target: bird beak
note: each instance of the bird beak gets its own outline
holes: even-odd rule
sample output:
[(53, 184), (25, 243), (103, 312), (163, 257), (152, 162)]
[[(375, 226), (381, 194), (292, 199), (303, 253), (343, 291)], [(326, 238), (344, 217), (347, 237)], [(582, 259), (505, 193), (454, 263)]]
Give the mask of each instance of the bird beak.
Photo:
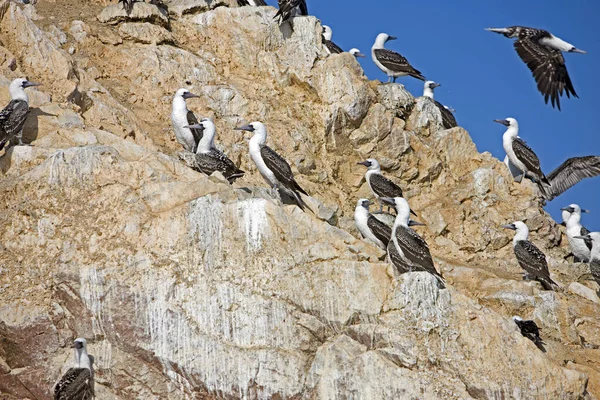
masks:
[(426, 224), (418, 221), (415, 221), (411, 219), (410, 221), (409, 219), (408, 225), (409, 227), (414, 226), (426, 226)]
[(395, 206), (395, 200), (392, 198), (384, 197), (380, 197), (380, 200), (383, 202), (392, 206)]
[(581, 212), (584, 213), (590, 213), (590, 211), (586, 209), (582, 209)]
[(494, 120), (494, 122), (499, 123), (506, 126), (510, 126), (510, 122), (506, 120), (499, 119), (495, 119), (497, 120)]
[(185, 99), (193, 98), (197, 98), (201, 97), (197, 95), (190, 92), (186, 92), (188, 93), (184, 93), (182, 97)]
[(83, 344), (80, 342), (76, 342), (70, 347), (72, 348), (79, 349), (83, 348)]
[(434, 83), (431, 85), (433, 89), (434, 88), (441, 86), (442, 85), (438, 83)]
[(361, 161), (363, 162), (358, 162), (357, 165), (362, 165), (366, 167), (370, 166), (369, 165), (369, 161)]
[(201, 124), (193, 124), (195, 125), (190, 125), (184, 126), (184, 128), (193, 129), (199, 129), (203, 130), (204, 128), (205, 127)]
[(574, 48), (569, 51), (570, 52), (576, 53), (587, 54), (587, 52), (586, 51), (575, 48)]
[(486, 32), (487, 31), (493, 32), (501, 34), (508, 33), (508, 30), (505, 28), (485, 28)]
[(586, 240), (591, 240), (591, 237), (589, 235), (585, 235), (583, 236), (573, 236), (574, 238)]
[(500, 227), (507, 229), (516, 230), (516, 226), (513, 224), (506, 224), (508, 225), (503, 225)]
[(252, 132), (256, 129), (250, 125), (247, 125), (243, 126), (234, 128), (234, 130), (240, 130), (245, 131)]
[(411, 214), (417, 217), (419, 216), (411, 209), (410, 212)]
[(366, 56), (362, 53), (358, 52), (360, 53), (355, 53), (354, 56), (358, 58), (366, 58)]
[(367, 207), (371, 205), (372, 203), (368, 200), (366, 200), (365, 204)]
[(389, 36), (387, 40), (387, 41), (396, 40), (397, 38), (398, 37), (390, 36)]
[(26, 88), (36, 86), (42, 86), (40, 85), (42, 84), (33, 82), (27, 81), (23, 84), (23, 88)]
[[(560, 209), (562, 210), (560, 211), (566, 211), (570, 213), (572, 213), (576, 210), (574, 208), (570, 207), (565, 207)], [(582, 211), (583, 213), (583, 210)]]

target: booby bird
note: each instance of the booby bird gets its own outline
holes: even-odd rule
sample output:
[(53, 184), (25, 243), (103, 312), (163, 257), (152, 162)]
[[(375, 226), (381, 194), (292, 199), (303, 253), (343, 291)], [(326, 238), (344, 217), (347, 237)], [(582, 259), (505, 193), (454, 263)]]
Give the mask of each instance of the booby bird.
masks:
[(508, 128), (503, 135), (503, 146), (508, 158), (513, 165), (522, 172), (521, 177), (514, 179), (520, 182), (524, 176), (528, 176), (537, 183), (544, 196), (545, 194), (544, 186), (540, 183), (550, 186), (550, 183), (542, 171), (539, 159), (530, 147), (518, 136), (519, 130), (518, 122), (513, 118), (493, 121), (506, 126)]
[(545, 344), (540, 337), (539, 328), (536, 323), (532, 320), (524, 320), (518, 316), (511, 317), (518, 327), (522, 335), (527, 338), (531, 340), (538, 348), (544, 352), (546, 351), (543, 346)]
[(22, 132), (29, 110), (29, 99), (24, 89), (34, 86), (39, 86), (40, 84), (28, 81), (28, 79), (20, 78), (12, 81), (9, 87), (9, 92), (12, 99), (8, 104), (0, 113), (0, 151), (10, 141), (14, 139), (18, 139), (18, 144), (22, 145)]
[(591, 274), (594, 280), (600, 285), (600, 232), (593, 232), (583, 235), (576, 238), (586, 241), (591, 241), (592, 247), (589, 264), (590, 266)]
[(356, 58), (366, 58), (366, 56), (362, 53), (361, 53), (359, 49), (355, 48), (353, 48), (349, 50), (349, 53), (353, 55)]
[(545, 290), (553, 290), (558, 286), (550, 277), (546, 257), (543, 252), (536, 247), (533, 243), (528, 240), (529, 230), (526, 224), (521, 221), (517, 221), (511, 224), (501, 226), (507, 229), (515, 230), (516, 233), (513, 239), (513, 247), (515, 255), (520, 266), (525, 272), (525, 279), (533, 279), (539, 281)]
[(397, 214), (392, 230), (391, 239), (388, 244), (388, 256), (390, 260), (400, 274), (407, 272), (420, 271), (425, 271), (435, 276), (439, 282), (441, 288), (445, 288), (444, 278), (436, 269), (427, 244), (424, 239), (409, 227), (409, 220), (411, 211), (407, 201), (401, 197), (392, 198), (382, 197), (383, 201), (396, 208)]
[(258, 121), (234, 129), (252, 132), (253, 136), (249, 142), (249, 149), (250, 155), (262, 176), (271, 188), (283, 191), (292, 197), (300, 208), (304, 210), (305, 203), (301, 198), (300, 193), (308, 196), (307, 192), (296, 182), (290, 166), (284, 158), (266, 145), (267, 135), (267, 131), (264, 124)]
[(417, 70), (411, 66), (407, 59), (398, 53), (384, 48), (385, 43), (390, 40), (396, 40), (397, 38), (381, 32), (377, 37), (373, 46), (372, 47), (372, 58), (374, 62), (388, 77), (388, 82), (393, 79), (394, 83), (398, 77), (408, 75), (421, 80), (426, 81), (425, 77)]
[(577, 204), (572, 204), (567, 207), (561, 208), (562, 213), (568, 213), (568, 217), (566, 220), (566, 234), (572, 252), (575, 258), (575, 262), (582, 262), (586, 263), (589, 262), (592, 246), (592, 242), (589, 240), (581, 240), (576, 237), (585, 236), (591, 232), (580, 223), (581, 217), (581, 213), (586, 213), (590, 211), (583, 209)]
[(177, 141), (183, 146), (185, 150), (195, 153), (198, 145), (202, 137), (202, 131), (197, 129), (191, 129), (185, 127), (188, 126), (197, 125), (198, 121), (194, 113), (187, 108), (186, 100), (192, 98), (200, 97), (192, 93), (188, 90), (183, 88), (177, 91), (173, 99), (171, 118)]
[(279, 23), (281, 24), (291, 18), (298, 16), (304, 16), (308, 15), (308, 11), (307, 6), (305, 0), (278, 0), (279, 9), (277, 13), (275, 14), (274, 19), (279, 18)]
[(216, 132), (216, 127), (212, 120), (205, 118), (198, 124), (183, 127), (192, 130), (198, 130), (202, 132), (201, 139), (197, 146), (196, 157), (196, 162), (200, 172), (210, 175), (216, 171), (220, 171), (227, 180), (232, 183), (238, 178), (243, 176), (245, 172), (237, 168), (235, 164), (221, 151), (214, 146), (214, 139)]
[(265, 6), (267, 5), (265, 1), (263, 0), (237, 0), (238, 4), (240, 7), (245, 6)]
[[(379, 162), (375, 158), (370, 158), (356, 164), (366, 166), (367, 170), (365, 174), (365, 178), (371, 190), (379, 202), (380, 206), (379, 212), (381, 213), (383, 209), (383, 204), (381, 200), (382, 197), (387, 197), (392, 198), (399, 197), (403, 197), (402, 189), (392, 181), (382, 175)], [(411, 213), (415, 214), (411, 209)]]
[(545, 189), (545, 196), (546, 200), (552, 200), (583, 179), (600, 175), (600, 156), (587, 156), (583, 157), (577, 157), (569, 158), (558, 167), (546, 176), (550, 182), (550, 187)]
[(457, 126), (456, 120), (449, 108), (443, 105), (434, 99), (434, 89), (442, 85), (433, 81), (426, 81), (424, 84), (424, 89), (423, 96), (427, 97), (434, 101), (435, 104), (441, 113), (443, 125), (445, 129), (449, 129)]
[(386, 250), (391, 236), (391, 227), (387, 225), (383, 222), (370, 214), (369, 209), (371, 202), (366, 199), (359, 199), (355, 210), (354, 217), (356, 226), (363, 237), (364, 238), (369, 240), (384, 250)]
[(545, 30), (520, 26), (512, 26), (507, 28), (486, 28), (486, 30), (501, 34), (508, 38), (516, 38), (514, 46), (519, 56), (527, 65), (536, 81), (538, 89), (544, 96), (546, 105), (551, 100), (552, 107), (557, 107), (560, 111), (560, 97), (565, 93), (569, 99), (571, 95), (578, 97), (573, 86), (567, 70), (562, 52), (587, 53), (581, 50), (557, 37)]
[(323, 25), (323, 35), (322, 33), (323, 42), (329, 54), (338, 54), (343, 53), (343, 50), (332, 41), (332, 34), (333, 34), (332, 30), (329, 26), (325, 25)]
[(75, 361), (74, 366), (68, 369), (56, 385), (54, 389), (54, 400), (87, 400), (93, 398), (92, 375), (92, 368), (91, 361), (86, 349), (87, 345), (86, 339), (82, 338), (76, 338), (72, 347), (74, 349)]

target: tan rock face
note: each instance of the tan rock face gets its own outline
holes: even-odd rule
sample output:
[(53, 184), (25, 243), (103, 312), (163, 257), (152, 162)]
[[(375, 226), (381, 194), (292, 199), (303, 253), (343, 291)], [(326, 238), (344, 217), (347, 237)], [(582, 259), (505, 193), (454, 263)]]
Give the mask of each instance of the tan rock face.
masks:
[[(120, 5), (97, 1), (82, 9), (72, 0), (58, 0), (51, 4), (1, 6), (0, 87), (23, 75), (45, 84), (37, 90), (28, 89), (33, 108), (23, 135), (33, 146), (10, 147), (0, 159), (0, 392), (10, 398), (51, 398), (53, 384), (70, 365), (72, 338), (84, 336), (95, 359), (95, 391), (98, 399), (265, 398), (306, 398), (591, 399), (600, 396), (600, 307), (596, 284), (586, 280), (587, 265), (568, 263), (559, 228), (540, 207), (530, 183), (515, 184), (504, 165), (486, 153), (480, 154), (463, 128), (441, 130), (440, 114), (427, 98), (415, 98), (400, 85), (368, 81), (354, 58), (348, 54), (327, 57), (322, 47), (320, 21), (308, 16), (280, 29), (273, 21), (273, 7), (235, 7), (235, 2), (167, 1), (167, 9), (139, 2), (128, 17)], [(371, 196), (358, 160), (378, 158), (386, 174), (400, 184), (425, 227), (420, 228), (449, 287), (440, 291), (429, 275), (417, 272), (399, 276), (381, 259), (381, 250), (359, 239), (351, 218), (357, 198)], [(247, 174), (230, 187), (219, 175), (205, 177), (182, 163), (169, 119), (173, 92), (184, 86), (202, 97), (188, 101), (195, 114), (215, 119), (218, 144)], [(246, 140), (234, 127), (257, 119), (268, 124), (269, 144), (289, 160), (300, 184), (314, 197), (306, 200), (312, 212), (277, 203), (248, 157)], [(547, 253), (552, 275), (564, 290), (544, 293), (538, 283), (523, 281), (508, 236), (499, 225), (526, 218), (534, 242)], [(519, 333), (511, 315), (537, 320), (548, 352), (543, 353)], [(8, 103), (8, 90), (0, 90), (2, 104)]]

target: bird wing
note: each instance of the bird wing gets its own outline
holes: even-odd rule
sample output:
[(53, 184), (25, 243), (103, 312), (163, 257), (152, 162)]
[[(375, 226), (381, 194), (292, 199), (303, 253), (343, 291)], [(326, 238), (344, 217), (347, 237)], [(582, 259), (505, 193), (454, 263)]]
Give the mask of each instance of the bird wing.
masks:
[(196, 159), (197, 165), (201, 172), (210, 175), (217, 170), (221, 172), (226, 179), (231, 182), (244, 175), (244, 171), (238, 169), (234, 163), (222, 152), (217, 149), (211, 149), (210, 153), (200, 153), (196, 155)]
[(255, 4), (258, 6), (265, 6), (268, 4), (263, 0), (255, 0)]
[(541, 170), (540, 163), (539, 159), (535, 153), (526, 143), (526, 142), (519, 138), (515, 138), (512, 144), (513, 150), (518, 159), (524, 164), (528, 171), (535, 173), (539, 178), (544, 179), (544, 175)]
[(410, 271), (410, 265), (407, 264), (400, 255), (397, 249), (393, 240), (389, 240), (387, 247), (387, 251), (388, 259), (397, 270), (399, 274), (402, 274)]
[(279, 9), (277, 13), (275, 14), (274, 18), (280, 17), (280, 22), (285, 21), (290, 18), (292, 12), (294, 8), (299, 7), (301, 15), (308, 15), (308, 11), (307, 6), (305, 0), (278, 0)]
[(395, 72), (404, 73), (408, 75), (412, 76), (418, 79), (425, 81), (425, 79), (422, 75), (420, 71), (417, 70), (409, 63), (407, 59), (398, 53), (387, 49), (375, 49), (374, 51), (377, 59), (383, 66)]
[[(590, 234), (591, 233), (588, 229), (583, 226), (581, 226), (580, 233), (581, 236), (585, 236)], [(588, 239), (584, 239), (584, 242), (587, 248), (591, 251), (593, 246), (593, 241)]]
[[(203, 130), (197, 129), (190, 129), (191, 132), (193, 136), (195, 143), (195, 145), (193, 151), (195, 153), (198, 145), (203, 136)], [(198, 121), (195, 115), (192, 111), (188, 110), (187, 117), (188, 126), (189, 125), (194, 125), (198, 124)]]
[(249, 4), (248, 0), (237, 0), (237, 2), (240, 7), (244, 6), (248, 6)]
[(0, 151), (4, 146), (8, 142), (23, 129), (23, 126), (29, 113), (29, 106), (27, 102), (22, 100), (11, 100), (7, 106), (0, 112)]
[(557, 285), (550, 277), (550, 275), (545, 254), (529, 241), (525, 240), (520, 240), (514, 247), (514, 251), (518, 261), (523, 270), (524, 270), (530, 275), (541, 282), (545, 288), (551, 288), (552, 284)]
[(564, 162), (557, 168), (550, 173), (547, 177), (550, 182), (551, 186), (548, 192), (549, 197), (546, 199), (550, 200), (556, 197), (585, 178), (594, 177), (600, 175), (600, 156), (588, 156), (584, 157), (576, 157), (570, 158)]
[(372, 173), (369, 178), (369, 183), (373, 191), (377, 196), (394, 198), (397, 197), (403, 197), (403, 193), (401, 188), (389, 179), (378, 173)]
[(342, 49), (333, 42), (332, 41), (323, 39), (323, 42), (330, 52), (332, 54), (338, 54), (343, 53), (343, 49)]
[(432, 259), (428, 245), (423, 238), (410, 228), (402, 226), (399, 226), (396, 230), (396, 238), (402, 252), (411, 264), (413, 270), (419, 270), (426, 271), (437, 276), (439, 276)]
[(81, 399), (83, 400), (92, 399), (92, 389), (90, 384), (91, 374), (90, 370), (86, 368), (70, 368), (62, 377), (55, 387), (54, 392), (54, 400), (64, 400)]
[(266, 165), (273, 173), (278, 181), (280, 182), (288, 188), (294, 191), (298, 191), (306, 195), (308, 195), (299, 185), (295, 180), (290, 166), (285, 159), (278, 154), (273, 150), (264, 144), (260, 150), (262, 158)]
[(437, 107), (440, 111), (442, 118), (443, 125), (445, 129), (449, 129), (457, 126), (457, 123), (455, 118), (452, 112), (445, 108), (442, 104), (437, 101), (434, 100), (435, 103)]
[(383, 222), (377, 218), (369, 214), (367, 221), (367, 226), (371, 231), (375, 237), (383, 242), (386, 247), (390, 240), (392, 232), (390, 227)]
[(538, 89), (544, 96), (546, 105), (550, 97), (552, 107), (557, 107), (560, 111), (560, 97), (565, 93), (569, 99), (571, 95), (578, 97), (573, 86), (566, 67), (563, 55), (559, 50), (553, 49), (540, 44), (535, 37), (525, 37), (514, 42), (514, 46), (519, 56), (527, 65), (536, 81)]

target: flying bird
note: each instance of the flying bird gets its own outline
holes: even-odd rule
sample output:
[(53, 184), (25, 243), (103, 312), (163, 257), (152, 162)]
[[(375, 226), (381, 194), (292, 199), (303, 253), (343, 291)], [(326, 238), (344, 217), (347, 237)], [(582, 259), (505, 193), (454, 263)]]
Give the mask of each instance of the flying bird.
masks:
[(444, 278), (436, 269), (427, 244), (424, 239), (409, 227), (410, 215), (411, 211), (407, 201), (401, 197), (391, 198), (383, 197), (382, 200), (391, 206), (396, 207), (397, 215), (392, 230), (391, 239), (388, 244), (388, 257), (394, 266), (400, 274), (417, 271), (425, 271), (435, 276), (439, 282), (441, 288), (445, 288)]
[(590, 266), (591, 275), (598, 285), (600, 285), (600, 232), (591, 232), (586, 235), (583, 235), (575, 238), (585, 241), (591, 241), (592, 247), (589, 264)]
[(204, 117), (199, 124), (183, 127), (192, 130), (198, 130), (202, 132), (201, 139), (197, 146), (196, 157), (196, 163), (199, 171), (209, 176), (216, 171), (220, 171), (227, 180), (232, 183), (238, 178), (243, 176), (245, 172), (241, 170), (221, 151), (214, 146), (214, 139), (216, 132), (216, 127), (212, 120)]
[(501, 226), (507, 229), (515, 230), (516, 233), (513, 239), (513, 247), (515, 255), (520, 266), (525, 272), (525, 279), (531, 279), (539, 281), (545, 290), (554, 290), (558, 285), (551, 279), (546, 258), (543, 252), (536, 247), (533, 243), (528, 240), (529, 230), (526, 224), (521, 221), (517, 221), (511, 224)]
[(192, 98), (200, 97), (192, 93), (188, 90), (183, 88), (177, 91), (173, 99), (171, 118), (177, 141), (183, 146), (185, 150), (196, 153), (198, 143), (199, 143), (202, 138), (202, 130), (186, 128), (188, 126), (194, 126), (198, 124), (198, 120), (192, 111), (187, 108), (186, 100)]
[(512, 26), (507, 28), (486, 28), (486, 30), (501, 34), (508, 38), (516, 38), (514, 45), (518, 55), (531, 71), (536, 81), (538, 89), (543, 95), (546, 103), (551, 100), (552, 107), (557, 107), (560, 111), (560, 97), (565, 93), (568, 98), (572, 95), (578, 98), (567, 70), (562, 52), (587, 53), (581, 50), (557, 37), (545, 30), (520, 26)]
[(543, 345), (545, 344), (540, 337), (539, 328), (536, 323), (532, 320), (524, 320), (518, 316), (511, 317), (518, 327), (522, 335), (527, 338), (531, 340), (538, 348), (544, 352), (546, 351)]
[[(379, 162), (375, 158), (370, 158), (356, 164), (366, 166), (367, 170), (365, 174), (365, 179), (369, 186), (372, 192), (378, 200), (380, 205), (379, 213), (381, 213), (383, 209), (383, 204), (381, 200), (382, 197), (387, 197), (392, 198), (399, 197), (403, 197), (402, 189), (392, 181), (382, 175)], [(411, 213), (415, 214), (411, 209)]]
[(75, 360), (73, 367), (69, 368), (56, 385), (54, 389), (54, 400), (91, 400), (93, 397), (93, 385), (92, 380), (93, 374), (91, 361), (86, 349), (87, 345), (86, 339), (82, 338), (76, 338), (73, 345)]
[(333, 33), (331, 28), (327, 25), (323, 25), (323, 35), (322, 33), (323, 42), (329, 54), (338, 54), (343, 53), (343, 50), (332, 41), (332, 37)]
[(265, 6), (267, 5), (265, 1), (263, 0), (237, 0), (238, 4), (240, 7), (245, 6)]
[(6, 144), (16, 138), (19, 145), (23, 145), (22, 140), (23, 127), (29, 112), (29, 99), (24, 89), (34, 86), (39, 86), (40, 84), (28, 81), (27, 79), (21, 78), (12, 81), (9, 87), (9, 92), (12, 99), (8, 104), (0, 113), (0, 151)]
[(359, 49), (355, 48), (353, 48), (349, 50), (349, 53), (353, 55), (356, 58), (366, 58), (366, 56), (362, 53), (361, 53)]
[(579, 237), (588, 235), (591, 232), (580, 223), (581, 217), (581, 213), (586, 213), (590, 211), (583, 209), (582, 210), (578, 204), (572, 204), (567, 207), (561, 208), (561, 211), (568, 214), (565, 222), (566, 224), (566, 234), (572, 252), (575, 258), (575, 262), (582, 262), (586, 263), (590, 261), (590, 256), (592, 248), (592, 240), (580, 240)]
[(456, 120), (451, 110), (434, 99), (434, 89), (442, 85), (433, 81), (426, 81), (424, 84), (424, 89), (423, 96), (427, 97), (434, 101), (435, 105), (439, 110), (442, 118), (442, 122), (445, 129), (449, 129), (457, 126)]
[(304, 210), (305, 204), (300, 195), (300, 193), (308, 196), (307, 192), (302, 189), (295, 179), (290, 166), (284, 158), (266, 145), (267, 135), (267, 131), (265, 125), (260, 122), (255, 122), (234, 129), (252, 132), (253, 136), (249, 142), (249, 149), (250, 155), (262, 176), (272, 189), (282, 191), (293, 199), (300, 208)]
[(389, 77), (388, 82), (393, 79), (394, 83), (398, 77), (407, 75), (425, 81), (425, 77), (409, 63), (407, 59), (398, 53), (384, 48), (385, 42), (398, 39), (385, 33), (380, 33), (377, 37), (373, 46), (372, 47), (372, 58), (377, 67), (383, 71)]
[(277, 13), (275, 14), (274, 19), (279, 18), (279, 23), (281, 24), (286, 21), (294, 17), (299, 16), (308, 16), (308, 11), (307, 6), (305, 0), (278, 0), (279, 9)]
[(558, 196), (585, 178), (595, 177), (600, 175), (600, 156), (587, 156), (583, 157), (577, 157), (569, 158), (558, 167), (546, 176), (550, 182), (550, 187), (545, 188), (545, 196), (546, 200), (551, 200)]

